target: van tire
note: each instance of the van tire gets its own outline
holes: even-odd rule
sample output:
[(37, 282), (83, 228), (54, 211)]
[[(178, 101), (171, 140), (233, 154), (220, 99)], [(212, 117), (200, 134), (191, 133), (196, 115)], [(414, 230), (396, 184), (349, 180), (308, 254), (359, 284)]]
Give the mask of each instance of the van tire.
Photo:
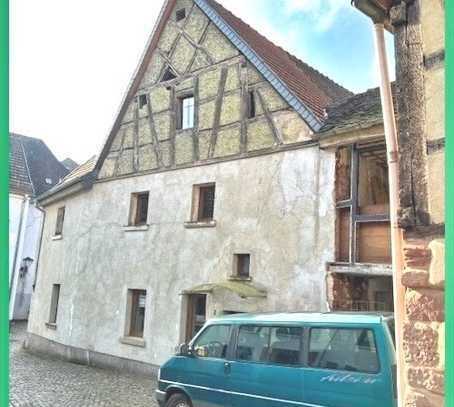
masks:
[(181, 393), (176, 393), (172, 395), (171, 395), (167, 401), (165, 405), (165, 407), (192, 407), (192, 405), (188, 398), (183, 394)]

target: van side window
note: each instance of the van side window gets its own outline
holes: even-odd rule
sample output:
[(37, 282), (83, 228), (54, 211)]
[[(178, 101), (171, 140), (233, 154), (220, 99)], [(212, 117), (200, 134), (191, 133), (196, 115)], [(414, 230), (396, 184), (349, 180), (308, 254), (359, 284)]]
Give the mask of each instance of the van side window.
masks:
[(322, 328), (314, 328), (310, 330), (309, 357), (309, 363), (310, 367), (333, 370), (341, 370), (366, 373), (378, 373), (379, 369), (379, 361), (373, 332), (369, 329)]
[(230, 335), (231, 327), (228, 325), (213, 325), (206, 328), (194, 342), (193, 347), (195, 353), (198, 357), (225, 358), (227, 353), (228, 344), (230, 340)]
[(277, 327), (255, 326), (241, 326), (239, 330), (236, 356), (237, 360), (260, 362), (288, 365), (298, 365), (300, 361), (302, 333), (302, 328), (296, 327)]

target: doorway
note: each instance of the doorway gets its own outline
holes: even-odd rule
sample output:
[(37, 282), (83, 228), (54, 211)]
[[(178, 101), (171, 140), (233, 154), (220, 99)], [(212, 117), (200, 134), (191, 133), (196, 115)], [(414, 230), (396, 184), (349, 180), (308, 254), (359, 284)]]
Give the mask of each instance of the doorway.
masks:
[(207, 294), (188, 294), (187, 310), (186, 331), (186, 335), (185, 340), (187, 344), (197, 333), (203, 326), (206, 321), (206, 304)]

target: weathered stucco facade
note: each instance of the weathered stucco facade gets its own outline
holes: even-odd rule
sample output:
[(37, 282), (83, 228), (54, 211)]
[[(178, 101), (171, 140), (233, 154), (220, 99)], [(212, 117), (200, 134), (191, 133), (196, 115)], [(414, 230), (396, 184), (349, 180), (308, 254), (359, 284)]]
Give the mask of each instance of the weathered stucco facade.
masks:
[[(234, 253), (251, 253), (251, 282), (266, 291), (266, 298), (242, 298), (236, 294), (217, 289), (208, 297), (207, 316), (219, 315), (224, 311), (311, 310), (326, 310), (325, 279), (325, 263), (332, 260), (334, 249), (334, 212), (332, 199), (334, 156), (315, 147), (155, 174), (96, 183), (90, 191), (47, 206), (40, 268), (29, 325), (29, 332), (65, 345), (150, 363), (156, 365), (162, 363), (184, 337), (184, 291), (200, 284), (227, 281), (232, 274)], [(121, 343), (125, 328), (127, 289), (147, 289), (146, 317), (143, 348)], [(184, 227), (190, 217), (192, 184), (216, 182), (215, 227), (195, 229)], [(149, 226), (143, 230), (130, 231), (127, 224), (131, 192), (150, 190)], [(47, 328), (52, 284), (61, 284), (57, 329)], [(67, 208), (62, 239), (53, 240), (57, 209), (63, 205)]]

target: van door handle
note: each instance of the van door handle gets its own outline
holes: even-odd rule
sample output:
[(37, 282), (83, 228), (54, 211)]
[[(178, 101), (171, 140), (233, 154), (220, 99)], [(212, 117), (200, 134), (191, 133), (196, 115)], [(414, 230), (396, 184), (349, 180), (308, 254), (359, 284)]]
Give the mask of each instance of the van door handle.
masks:
[(226, 374), (230, 374), (231, 368), (231, 364), (229, 362), (225, 362), (224, 365), (224, 373)]

